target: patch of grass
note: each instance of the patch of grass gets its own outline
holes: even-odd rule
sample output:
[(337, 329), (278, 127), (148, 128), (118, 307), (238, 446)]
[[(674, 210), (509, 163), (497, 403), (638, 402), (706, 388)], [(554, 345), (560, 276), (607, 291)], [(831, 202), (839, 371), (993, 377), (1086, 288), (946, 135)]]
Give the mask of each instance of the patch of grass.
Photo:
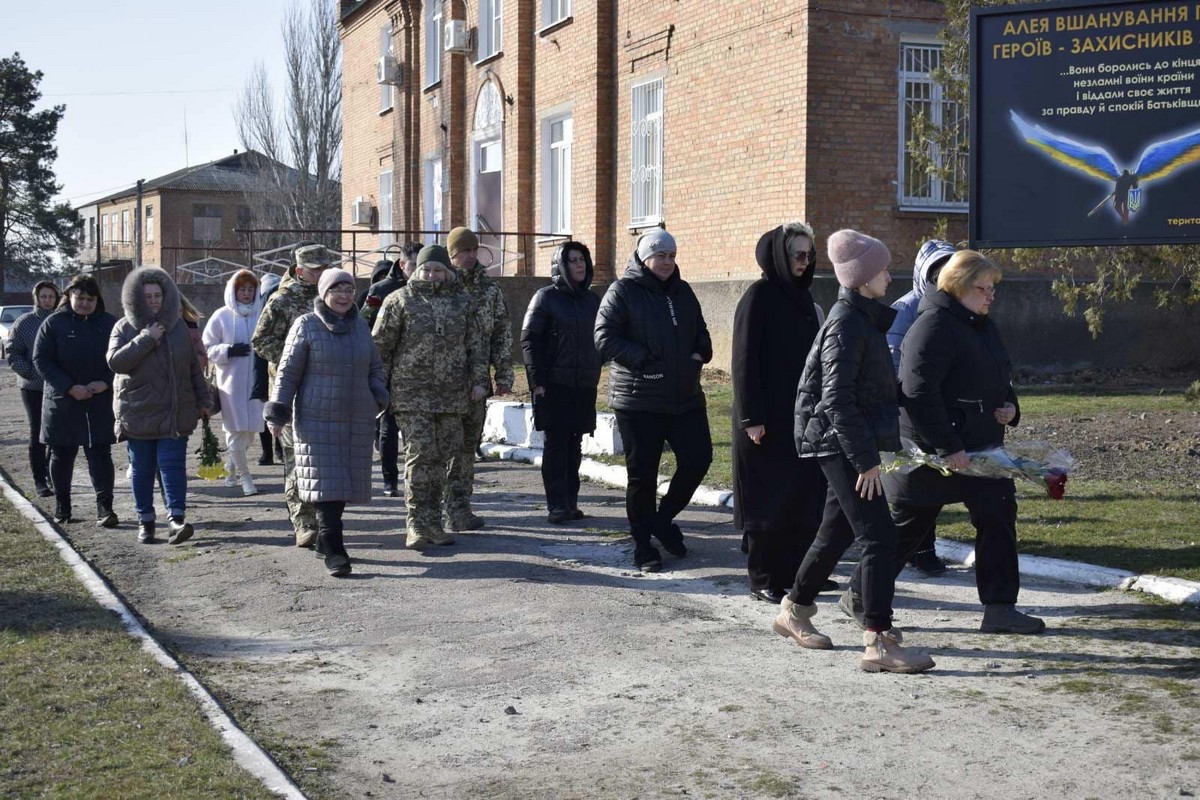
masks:
[(1134, 393), (1127, 391), (1107, 391), (1100, 389), (1067, 389), (1061, 386), (1021, 386), (1017, 388), (1023, 418), (1070, 417), (1096, 416), (1107, 413), (1145, 412), (1152, 414), (1195, 410), (1189, 404), (1185, 394), (1177, 391), (1170, 393)]
[(718, 712), (730, 712), (728, 713), (737, 712), (743, 710), (743, 706), (735, 704), (726, 704), (728, 705), (723, 705), (718, 708)]
[(182, 551), (165, 559), (165, 563), (172, 564), (181, 563), (196, 557), (202, 553), (196, 549), (190, 547)]
[(764, 772), (754, 777), (749, 783), (748, 787), (755, 795), (779, 798), (791, 796), (800, 789), (795, 780), (783, 777), (777, 774)]
[(94, 602), (54, 551), (7, 500), (0, 498), (0, 529), (5, 533), (0, 553), (0, 683), (0, 725), (5, 750), (0, 769), (0, 797), (217, 797), (272, 798), (272, 794), (239, 766), (177, 676), (155, 662), (123, 628), (118, 618)]
[[(1133, 571), (1143, 574), (1160, 574), (1200, 581), (1200, 498), (1167, 482), (1143, 482), (1137, 490), (1124, 483), (1095, 481), (1068, 485), (1067, 498), (1061, 501), (1050, 500), (1036, 487), (1019, 483), (1018, 547), (1021, 553), (1068, 559)], [(975, 534), (964, 506), (956, 505), (945, 508), (938, 522), (938, 536), (973, 543)]]
[(1107, 691), (1112, 687), (1095, 681), (1079, 678), (1069, 678), (1060, 681), (1056, 684), (1045, 687), (1044, 690), (1050, 692), (1060, 692), (1070, 694), (1083, 695)]

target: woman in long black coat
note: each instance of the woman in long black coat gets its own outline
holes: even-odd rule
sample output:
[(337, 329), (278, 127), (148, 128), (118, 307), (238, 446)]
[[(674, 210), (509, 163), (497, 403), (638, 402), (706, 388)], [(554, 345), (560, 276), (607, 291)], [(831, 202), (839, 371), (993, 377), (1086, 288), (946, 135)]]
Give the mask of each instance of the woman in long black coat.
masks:
[(778, 604), (789, 588), (820, 524), (826, 491), (825, 478), (813, 459), (799, 459), (792, 434), (795, 397), (807, 354), (822, 322), (809, 290), (815, 267), (815, 242), (810, 226), (795, 221), (763, 233), (756, 247), (756, 260), (763, 274), (742, 296), (734, 316), (732, 365), (733, 377), (733, 474), (736, 526), (746, 531), (751, 596)]
[(47, 318), (38, 331), (33, 348), (33, 364), (45, 382), (43, 397), (41, 439), (50, 449), (49, 469), (56, 498), (55, 522), (72, 522), (71, 487), (75, 461), (81, 446), (84, 451), (97, 504), (97, 524), (109, 528), (118, 526), (118, 519), (112, 508), (115, 474), (110, 448), (115, 441), (112, 383), (114, 376), (105, 359), (110, 333), (117, 320), (105, 311), (98, 283), (91, 276), (77, 276), (66, 289), (62, 308)]
[(521, 341), (529, 386), (533, 395), (535, 428), (545, 433), (542, 473), (550, 523), (560, 524), (586, 516), (578, 507), (582, 436), (595, 430), (596, 414), (595, 408), (601, 361), (592, 339), (600, 298), (589, 290), (594, 271), (589, 249), (579, 242), (568, 242), (558, 249), (552, 260), (552, 285), (539, 290), (532, 298), (524, 318)]

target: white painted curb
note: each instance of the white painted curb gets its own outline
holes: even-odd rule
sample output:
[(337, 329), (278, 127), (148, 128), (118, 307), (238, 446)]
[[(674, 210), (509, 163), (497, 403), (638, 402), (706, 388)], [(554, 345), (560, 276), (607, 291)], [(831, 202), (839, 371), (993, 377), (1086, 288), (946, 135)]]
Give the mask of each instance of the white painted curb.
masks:
[(264, 751), (237, 726), (200, 682), (186, 670), (148, 633), (128, 608), (111, 590), (99, 575), (80, 556), (41, 512), (0, 475), (0, 487), (19, 513), (31, 522), (45, 540), (55, 546), (62, 558), (101, 606), (117, 614), (130, 634), (139, 639), (142, 647), (167, 669), (175, 672), (199, 703), (205, 715), (231, 749), (236, 762), (262, 782), (268, 790), (282, 797), (298, 800), (306, 800), (305, 795)]
[[(1027, 555), (1019, 555), (1020, 573), (1025, 576), (1038, 577), (1097, 588), (1141, 591), (1177, 604), (1200, 605), (1200, 582), (1170, 577), (1137, 574), (1133, 572), (1060, 559)], [(581, 476), (617, 487), (627, 486), (625, 468), (583, 458), (580, 469)], [(540, 465), (542, 452), (539, 448), (520, 448), (502, 444), (482, 443), (482, 453), (504, 460), (511, 460)], [(939, 555), (955, 563), (972, 566), (975, 559), (974, 548), (968, 544), (938, 538), (936, 547)], [(733, 493), (700, 486), (693, 495), (692, 505), (733, 507)], [(661, 475), (658, 490), (660, 496), (666, 493), (669, 479)]]

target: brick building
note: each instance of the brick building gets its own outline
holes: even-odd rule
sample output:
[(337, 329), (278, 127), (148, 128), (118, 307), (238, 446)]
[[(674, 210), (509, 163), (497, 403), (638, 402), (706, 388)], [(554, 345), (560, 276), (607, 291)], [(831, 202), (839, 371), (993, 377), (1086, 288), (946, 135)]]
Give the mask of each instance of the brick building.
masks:
[(255, 242), (235, 230), (255, 228), (255, 222), (272, 197), (263, 173), (267, 169), (295, 172), (254, 151), (236, 152), (229, 156), (142, 182), (140, 200), (137, 185), (78, 207), (83, 223), (80, 233), (80, 262), (101, 276), (102, 281), (120, 281), (137, 262), (137, 248), (140, 235), (142, 264), (160, 266), (182, 283), (203, 282), (252, 263), (251, 251), (267, 249), (271, 244), (264, 237)]
[[(822, 235), (840, 227), (859, 227), (889, 242), (899, 266), (910, 262), (918, 240), (929, 235), (939, 217), (948, 217), (951, 237), (965, 237), (965, 193), (961, 184), (936, 182), (914, 170), (904, 147), (909, 119), (919, 111), (935, 121), (960, 111), (945, 101), (930, 74), (940, 62), (941, 3), (934, 0), (613, 0), (342, 0), (345, 227), (361, 230), (357, 240), (388, 243), (387, 230), (445, 230), (456, 224), (541, 235), (490, 240), (504, 249), (504, 274), (546, 274), (553, 246), (567, 234), (592, 246), (600, 279), (621, 271), (639, 231), (661, 223), (678, 238), (684, 276), (701, 281), (754, 276), (753, 247), (761, 231), (789, 219), (808, 219)], [(965, 158), (956, 166), (965, 182)]]

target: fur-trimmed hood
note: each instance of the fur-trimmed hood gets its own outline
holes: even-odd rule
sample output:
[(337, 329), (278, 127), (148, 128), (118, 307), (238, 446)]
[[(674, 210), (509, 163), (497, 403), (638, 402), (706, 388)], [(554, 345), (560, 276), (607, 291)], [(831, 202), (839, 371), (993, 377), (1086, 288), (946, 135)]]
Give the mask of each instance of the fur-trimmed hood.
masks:
[[(160, 322), (169, 332), (180, 318), (181, 304), (179, 292), (174, 281), (167, 272), (157, 267), (145, 266), (134, 270), (127, 277), (123, 285), (121, 295), (124, 317), (140, 330), (155, 322)], [(143, 295), (143, 287), (148, 283), (156, 283), (161, 286), (163, 295), (162, 307), (157, 315), (151, 315)]]
[[(252, 271), (243, 269), (234, 273), (227, 282), (224, 289), (224, 305), (236, 314), (253, 318), (257, 318), (261, 312), (263, 302), (261, 296), (259, 279)], [(236, 284), (238, 279), (247, 275), (253, 280), (255, 287), (255, 297), (249, 305), (249, 312), (244, 315), (240, 313), (236, 296)]]

